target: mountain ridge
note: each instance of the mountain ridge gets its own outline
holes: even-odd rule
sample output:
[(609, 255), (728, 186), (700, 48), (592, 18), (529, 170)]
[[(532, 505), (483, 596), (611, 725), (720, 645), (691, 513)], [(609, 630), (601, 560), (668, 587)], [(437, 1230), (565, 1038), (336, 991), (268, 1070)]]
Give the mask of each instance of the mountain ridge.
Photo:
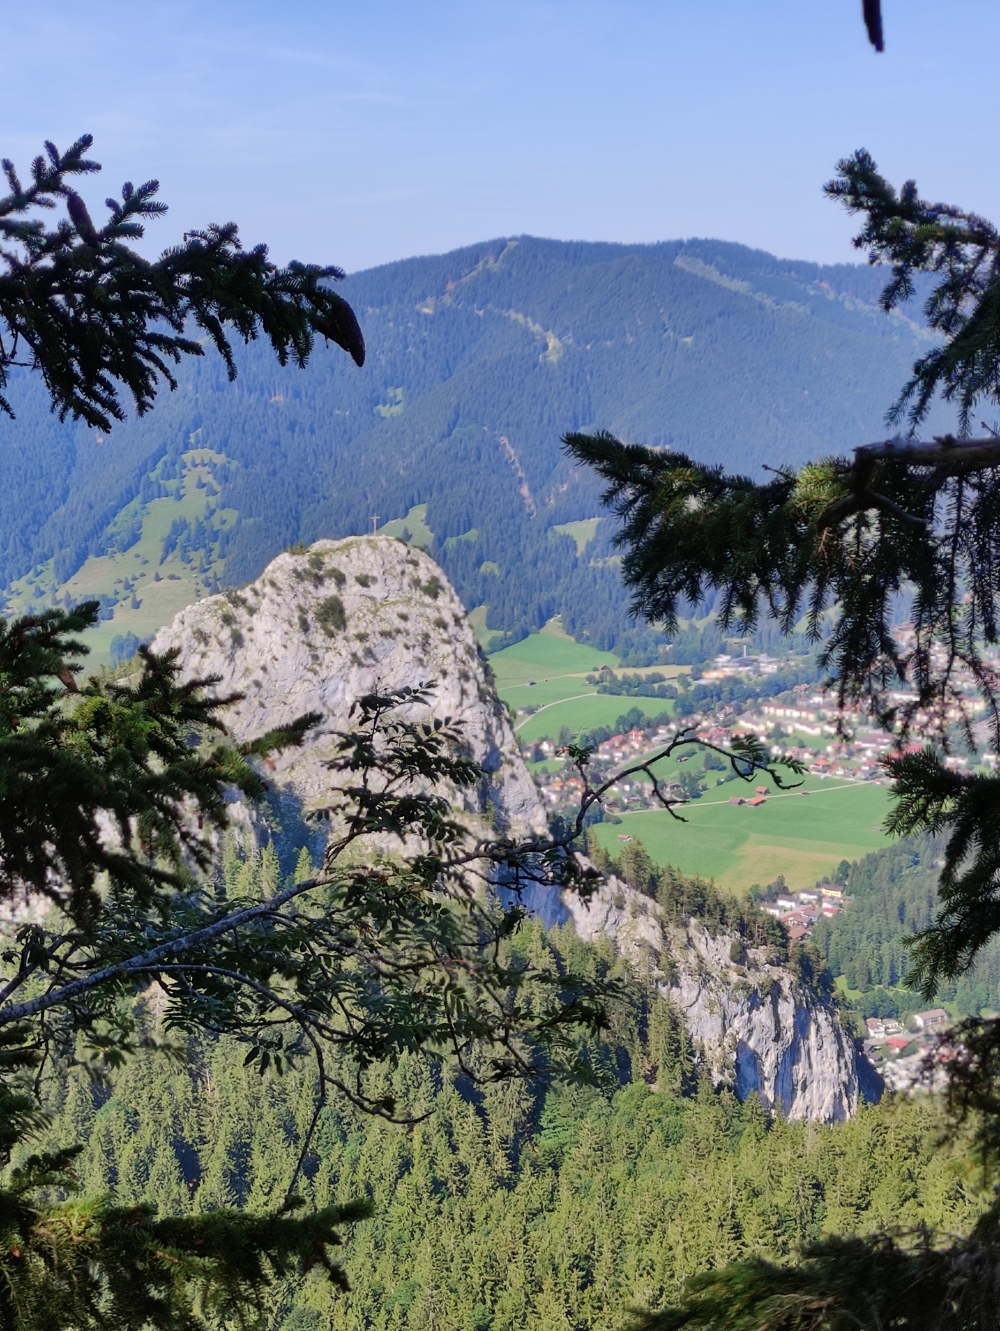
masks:
[[(160, 549), (154, 557), (189, 586), (190, 599), (213, 586), (251, 581), (278, 551), (296, 543), (358, 534), (423, 507), (430, 544), (469, 610), (482, 605), (489, 630), (520, 634), (560, 612), (569, 631), (606, 649), (634, 635), (612, 557), (612, 522), (602, 520), (584, 551), (555, 529), (599, 514), (599, 484), (564, 456), (560, 441), (566, 430), (607, 428), (632, 441), (677, 449), (744, 471), (840, 451), (884, 433), (883, 414), (928, 338), (917, 320), (881, 315), (876, 304), (884, 275), (867, 267), (785, 261), (729, 242), (690, 240), (636, 246), (509, 237), (353, 274), (341, 286), (363, 323), (370, 357), (362, 372), (320, 352), (305, 371), (279, 370), (259, 345), (238, 349), (239, 380), (229, 385), (220, 362), (209, 357), (182, 365), (178, 392), (161, 394), (154, 412), (101, 436), (49, 416), (41, 386), (23, 372), (12, 386), (19, 421), (5, 428), (9, 483), (0, 499), (0, 572), (15, 610), (64, 596), (67, 582), (105, 597), (117, 632), (148, 636), (117, 567), (130, 504), (138, 513), (167, 492), (181, 503), (187, 453), (208, 448), (221, 459), (209, 482), (234, 521), (224, 534), (181, 512), (183, 559)], [(81, 586), (79, 573), (87, 561), (108, 558), (114, 567), (86, 575), (93, 585)], [(191, 563), (206, 567), (197, 588)]]

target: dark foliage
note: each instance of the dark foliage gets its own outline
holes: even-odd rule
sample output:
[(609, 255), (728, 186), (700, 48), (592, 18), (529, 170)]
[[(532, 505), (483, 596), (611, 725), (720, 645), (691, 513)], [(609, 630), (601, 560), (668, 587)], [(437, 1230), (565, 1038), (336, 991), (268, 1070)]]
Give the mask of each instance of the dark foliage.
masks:
[[(917, 273), (932, 276), (924, 314), (943, 342), (918, 360), (888, 418), (921, 424), (937, 394), (958, 406), (961, 438), (859, 445), (852, 461), (840, 457), (777, 472), (763, 483), (676, 455), (622, 443), (607, 433), (566, 435), (568, 453), (595, 468), (607, 484), (604, 497), (622, 522), (623, 572), (635, 595), (633, 611), (675, 627), (681, 607), (713, 596), (721, 625), (752, 629), (769, 613), (790, 634), (804, 612), (809, 636), (822, 645), (820, 662), (837, 681), (841, 703), (863, 703), (904, 741), (918, 718), (925, 748), (888, 759), (897, 803), (888, 825), (897, 833), (930, 832), (943, 842), (939, 913), (916, 934), (907, 981), (930, 995), (941, 981), (963, 976), (1000, 929), (1000, 778), (952, 771), (944, 758), (957, 744), (976, 749), (975, 712), (960, 674), (972, 678), (986, 704), (993, 748), (1000, 748), (1000, 680), (994, 668), (1000, 601), (1000, 437), (966, 440), (978, 402), (1000, 402), (1000, 239), (992, 225), (960, 209), (923, 203), (911, 181), (899, 194), (879, 175), (869, 154), (860, 151), (842, 163), (826, 192), (866, 218), (855, 244), (894, 269), (880, 301), (887, 312), (914, 293)], [(734, 1331), (840, 1331), (849, 1327), (982, 1328), (995, 1325), (1000, 1279), (1000, 1214), (995, 1203), (968, 1237), (902, 1232), (806, 1245), (800, 1263), (783, 1268), (758, 1259), (693, 1277), (680, 1301), (638, 1323), (648, 1331), (695, 1327)], [(978, 1139), (988, 1162), (996, 1160), (1000, 1026), (976, 1020), (955, 1033), (953, 1047), (930, 1073), (946, 1070), (953, 1115), (982, 1123)], [(893, 632), (896, 607), (912, 592), (912, 636), (906, 642)]]
[[(191, 734), (225, 732), (218, 711), (227, 699), (209, 699), (204, 691), (215, 679), (178, 683), (175, 655), (157, 656), (140, 647), (143, 668), (137, 684), (88, 682), (81, 691), (75, 680), (85, 648), (72, 636), (96, 623), (98, 606), (89, 601), (71, 613), (53, 611), (0, 624), (0, 900), (23, 903), (32, 894), (48, 897), (85, 933), (93, 930), (102, 908), (97, 880), (109, 874), (137, 911), (165, 911), (174, 894), (189, 885), (189, 867), (206, 867), (212, 850), (208, 832), (227, 825), (227, 789), (236, 788), (254, 800), (264, 792), (263, 780), (248, 760), (249, 753), (221, 743), (192, 748)], [(313, 718), (307, 717), (285, 731), (262, 738), (253, 752), (299, 741)], [(29, 928), (23, 950), (25, 959), (41, 946)], [(202, 826), (191, 821), (189, 801), (199, 808)]]
[(347, 1289), (347, 1278), (330, 1253), (342, 1244), (340, 1229), (372, 1213), (366, 1202), (330, 1207), (299, 1217), (300, 1199), (293, 1198), (274, 1214), (256, 1216), (219, 1209), (194, 1217), (158, 1218), (152, 1205), (116, 1206), (107, 1201), (45, 1205), (35, 1200), (40, 1190), (75, 1191), (71, 1162), (76, 1150), (32, 1157), (13, 1171), (8, 1189), (0, 1193), (0, 1234), (5, 1250), (0, 1262), (0, 1317), (4, 1326), (26, 1331), (202, 1331), (205, 1312), (215, 1319), (248, 1325), (272, 1282), (319, 1269), (337, 1289)]
[[(226, 1032), (246, 1047), (246, 1062), (262, 1071), (311, 1059), (318, 1094), (284, 1210), (269, 1216), (221, 1214), (183, 1222), (94, 1202), (47, 1203), (39, 1189), (73, 1190), (72, 1149), (27, 1162), (0, 1192), (0, 1273), (22, 1331), (76, 1325), (195, 1327), (197, 1304), (249, 1311), (269, 1276), (318, 1264), (341, 1280), (327, 1249), (338, 1242), (336, 1226), (363, 1213), (357, 1208), (297, 1217), (287, 1212), (321, 1112), (331, 1091), (369, 1112), (398, 1118), (394, 1101), (368, 1075), (407, 1056), (454, 1060), (474, 1083), (525, 1077), (595, 1080), (571, 1030), (601, 1030), (608, 985), (562, 969), (550, 956), (534, 964), (512, 945), (524, 915), (516, 896), (523, 882), (572, 883), (585, 892), (592, 876), (562, 844), (479, 839), (453, 816), (451, 793), (483, 778), (453, 724), (405, 720), (400, 709), (419, 709), (426, 695), (414, 690), (359, 699), (356, 727), (340, 736), (331, 771), (330, 839), (322, 871), (261, 890), (221, 896), (208, 870), (234, 789), (255, 800), (266, 787), (255, 760), (302, 739), (314, 716), (238, 747), (227, 744), (222, 712), (229, 699), (210, 696), (211, 679), (179, 683), (176, 661), (140, 648), (140, 665), (123, 681), (75, 683), (83, 648), (70, 635), (94, 623), (97, 606), (0, 625), (1, 901), (28, 911), (0, 956), (0, 1157), (39, 1128), (34, 1099), (51, 1060), (84, 1062), (96, 1075), (123, 1064), (145, 1040), (141, 997), (154, 983), (163, 998), (165, 1027), (192, 1032)], [(486, 884), (501, 868), (515, 899), (503, 910)]]
[(784, 1331), (879, 1331), (888, 1326), (905, 1327), (910, 1331), (984, 1331), (995, 1327), (1000, 1286), (1000, 1249), (993, 1213), (966, 1240), (952, 1247), (938, 1250), (927, 1236), (915, 1235), (912, 1248), (888, 1239), (831, 1239), (806, 1247), (802, 1261), (788, 1267), (757, 1259), (689, 1279), (682, 1303), (666, 1311), (648, 1315), (634, 1324), (643, 1331), (678, 1331), (682, 1328), (736, 1331), (761, 1331), (761, 1327)]
[[(604, 498), (623, 523), (617, 542), (625, 549), (622, 574), (634, 593), (633, 610), (676, 630), (683, 608), (712, 598), (722, 631), (753, 632), (767, 612), (790, 634), (804, 612), (811, 640), (819, 646), (820, 667), (835, 676), (842, 704), (871, 699), (886, 726), (927, 709), (943, 709), (956, 700), (955, 671), (964, 664), (973, 670), (992, 709), (997, 678), (982, 654), (982, 641), (997, 642), (998, 554), (997, 492), (991, 474), (948, 476), (946, 467), (907, 469), (889, 459), (878, 462), (874, 482), (895, 511), (876, 508), (831, 520), (831, 509), (850, 494), (851, 464), (833, 459), (763, 483), (702, 466), (680, 453), (664, 454), (599, 434), (566, 436), (571, 455), (592, 465), (608, 483)], [(893, 633), (898, 597), (912, 590), (915, 646), (904, 651)], [(912, 688), (912, 702), (903, 707), (890, 694), (903, 683)], [(944, 667), (931, 649), (937, 642), (948, 648)], [(831, 624), (826, 613), (832, 603), (842, 611)], [(1000, 735), (1000, 713), (993, 709), (993, 724)], [(962, 599), (957, 586), (968, 587), (972, 595)]]
[(974, 410), (981, 400), (1000, 403), (1000, 235), (994, 225), (977, 214), (947, 204), (929, 203), (919, 197), (915, 181), (907, 181), (898, 193), (878, 172), (874, 160), (862, 149), (838, 164), (838, 177), (826, 186), (827, 195), (844, 203), (850, 212), (864, 214), (865, 222), (853, 244), (868, 253), (871, 263), (891, 263), (893, 276), (882, 292), (881, 307), (888, 312), (914, 295), (916, 273), (932, 273), (938, 278), (923, 308), (929, 325), (943, 335), (943, 341), (915, 363), (912, 376), (888, 414), (893, 423), (907, 415), (913, 428), (925, 420), (936, 392), (957, 404), (962, 435), (974, 425)]
[(876, 51), (880, 52), (884, 51), (884, 44), (881, 7), (881, 0), (863, 0), (863, 16), (869, 41)]
[[(222, 356), (231, 380), (237, 373), (227, 328), (249, 343), (263, 333), (281, 363), (307, 364), (317, 334), (349, 351), (358, 365), (364, 364), (364, 341), (352, 309), (327, 283), (344, 276), (340, 269), (297, 263), (280, 269), (268, 259), (265, 245), (244, 252), (234, 223), (194, 231), (151, 264), (126, 244), (143, 236), (145, 221), (163, 214), (167, 206), (155, 200), (159, 182), (122, 186), (121, 201), (107, 199), (111, 217), (103, 227), (96, 226), (71, 179), (99, 172), (101, 165), (85, 156), (94, 139), (85, 134), (63, 154), (50, 142), (32, 164), (30, 185), (23, 186), (10, 160), (2, 161), (10, 193), (0, 201), (0, 387), (6, 387), (10, 367), (20, 365), (41, 372), (53, 408), (62, 420), (68, 416), (104, 430), (126, 417), (120, 394), (124, 388), (140, 416), (151, 408), (161, 377), (173, 390), (178, 384), (172, 368), (186, 356), (203, 356), (203, 346), (188, 330), (200, 330)], [(69, 218), (48, 229), (33, 212), (52, 208), (62, 201)], [(14, 416), (9, 401), (0, 394), (0, 410)]]
[[(841, 702), (866, 702), (902, 739), (918, 714), (926, 751), (890, 762), (898, 802), (892, 829), (948, 831), (941, 918), (922, 935), (915, 954), (914, 980), (927, 990), (967, 969), (1000, 920), (995, 900), (1000, 864), (996, 842), (1000, 779), (953, 773), (942, 760), (957, 739), (973, 747), (974, 712), (958, 677), (963, 668), (974, 679), (989, 711), (994, 747), (1000, 747), (1000, 683), (987, 650), (997, 645), (1000, 577), (1000, 442), (992, 438), (967, 444), (949, 437), (928, 445), (895, 442), (858, 448), (853, 462), (833, 458), (761, 483), (599, 434), (566, 436), (570, 455), (593, 466), (609, 484), (604, 497), (620, 518), (624, 577), (635, 593), (634, 610), (674, 626), (683, 601), (696, 603), (713, 593), (721, 626), (755, 627), (765, 609), (789, 632), (805, 609), (810, 635), (821, 644), (820, 664), (836, 678)], [(898, 196), (879, 174), (867, 153), (843, 161), (828, 193), (868, 219), (856, 242), (894, 270), (881, 301), (887, 310), (912, 293), (917, 273), (929, 272), (937, 279), (926, 305), (927, 318), (946, 335), (943, 345), (919, 360), (893, 414), (910, 401), (913, 425), (925, 417), (935, 392), (958, 401), (966, 425), (978, 400), (997, 396), (997, 269), (999, 244), (992, 226), (960, 210), (923, 204), (909, 183)], [(899, 597), (912, 591), (913, 639), (904, 646), (892, 631)], [(834, 604), (838, 610), (831, 627), (826, 612)]]

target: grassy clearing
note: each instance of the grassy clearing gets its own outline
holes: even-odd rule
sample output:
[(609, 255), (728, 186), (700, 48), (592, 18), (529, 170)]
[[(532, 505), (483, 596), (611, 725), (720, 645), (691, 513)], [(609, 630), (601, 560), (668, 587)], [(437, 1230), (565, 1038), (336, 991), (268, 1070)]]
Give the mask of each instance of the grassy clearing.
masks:
[(835, 870), (841, 858), (855, 859), (890, 843), (880, 827), (891, 803), (887, 788), (870, 783), (835, 782), (809, 777), (805, 788), (813, 792), (806, 798), (797, 792), (774, 797), (757, 809), (729, 806), (729, 795), (745, 792), (742, 783), (729, 782), (684, 808), (685, 823), (676, 822), (664, 810), (625, 814), (620, 825), (601, 824), (595, 829), (601, 843), (615, 853), (619, 834), (639, 837), (656, 863), (673, 865), (684, 872), (711, 877), (724, 889), (739, 893), (755, 882), (766, 884), (782, 873), (793, 890), (812, 886), (818, 878)]
[(391, 520), (378, 528), (378, 535), (393, 537), (403, 537), (404, 530), (410, 532), (410, 543), (429, 550), (433, 544), (434, 534), (426, 524), (427, 504), (423, 503), (410, 508), (405, 518)]
[(501, 696), (513, 710), (529, 705), (536, 707), (545, 706), (583, 694), (597, 696), (594, 686), (587, 684), (585, 675), (561, 675), (553, 678), (539, 677), (534, 686), (526, 683), (507, 685), (500, 689)]
[(603, 652), (574, 640), (556, 629), (534, 633), (522, 640), (491, 655), (490, 662), (500, 688), (506, 685), (523, 684), (529, 679), (575, 674), (581, 678), (605, 664), (617, 668), (619, 659), (610, 652)]
[(488, 605), (482, 604), (468, 612), (468, 619), (474, 633), (477, 643), (485, 647), (490, 639), (495, 636), (496, 631), (488, 628), (487, 623)]
[(635, 707), (646, 716), (653, 717), (671, 710), (671, 703), (667, 700), (646, 698), (626, 698), (594, 694), (589, 694), (547, 706), (522, 724), (523, 718), (517, 719), (518, 735), (525, 740), (556, 737), (564, 724), (573, 734), (603, 726), (612, 727), (618, 718)]
[(791, 743), (800, 747), (812, 749), (819, 753), (826, 750), (831, 741), (831, 737), (827, 735), (814, 736), (793, 729), (785, 743)]
[(478, 528), (472, 528), (467, 531), (456, 536), (445, 538), (444, 545), (447, 550), (451, 550), (457, 545), (464, 542), (473, 543), (478, 539)]
[(594, 538), (600, 518), (595, 517), (590, 519), (556, 525), (551, 529), (558, 534), (570, 536), (576, 542), (576, 552), (578, 557), (582, 556), (587, 546)]
[[(174, 520), (183, 517), (193, 522), (211, 515), (218, 530), (233, 524), (237, 517), (235, 510), (212, 508), (210, 492), (211, 462), (225, 462), (224, 456), (205, 449), (194, 449), (184, 455), (184, 468), (177, 496), (154, 499), (141, 510), (141, 538), (127, 550), (99, 557), (91, 556), (69, 580), (57, 588), (46, 587), (46, 591), (78, 601), (91, 597), (120, 595), (126, 578), (133, 584), (137, 605), (134, 609), (127, 595), (115, 608), (113, 619), (102, 621), (83, 637), (92, 652), (86, 665), (95, 666), (109, 661), (112, 638), (132, 632), (142, 641), (149, 638), (182, 609), (206, 594), (206, 585), (219, 570), (211, 562), (200, 575), (194, 562), (184, 565), (175, 552), (161, 564), (162, 545)], [(24, 613), (30, 606), (51, 602), (33, 598), (33, 589), (42, 579), (25, 578), (12, 585), (8, 603), (8, 614)]]

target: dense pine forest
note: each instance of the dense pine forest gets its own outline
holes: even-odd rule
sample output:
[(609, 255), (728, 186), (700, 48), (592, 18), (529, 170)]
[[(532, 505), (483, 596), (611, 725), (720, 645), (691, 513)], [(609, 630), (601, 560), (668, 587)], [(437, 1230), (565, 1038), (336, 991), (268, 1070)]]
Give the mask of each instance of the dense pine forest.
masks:
[[(627, 985), (611, 1009), (611, 1027), (586, 1045), (594, 1085), (499, 1084), (476, 1087), (465, 1078), (410, 1056), (384, 1072), (384, 1086), (419, 1122), (407, 1128), (372, 1119), (340, 1101), (327, 1105), (295, 1190), (312, 1207), (367, 1198), (373, 1216), (350, 1227), (340, 1259), (353, 1287), (345, 1296), (318, 1278), (280, 1282), (266, 1296), (266, 1324), (282, 1331), (320, 1331), (321, 1327), (497, 1329), (623, 1327), (634, 1305), (656, 1306), (676, 1295), (686, 1275), (758, 1252), (784, 1258), (817, 1237), (929, 1225), (966, 1232), (993, 1196), (961, 1137), (944, 1146), (938, 1105), (926, 1097), (863, 1107), (855, 1119), (831, 1128), (770, 1118), (753, 1095), (741, 1105), (727, 1087), (711, 1088), (676, 1013), (647, 979), (618, 960), (610, 943), (584, 944), (569, 927), (548, 931), (532, 922), (515, 943), (528, 954), (543, 950)], [(261, 1213), (282, 1203), (315, 1102), (314, 1081), (304, 1064), (261, 1076), (235, 1042), (161, 1029), (154, 990), (146, 998), (150, 1046), (99, 1086), (71, 1068), (52, 1084), (53, 1121), (41, 1145), (86, 1144), (74, 1167), (87, 1195), (109, 1194), (124, 1205), (152, 1201), (167, 1215), (237, 1206)], [(633, 845), (625, 871), (679, 918), (694, 912), (711, 929), (737, 926), (745, 907), (668, 871), (658, 876)], [(271, 888), (283, 875), (274, 844), (248, 856), (229, 845), (223, 879), (240, 892)], [(865, 899), (862, 878), (881, 885), (899, 868), (890, 851), (879, 864), (853, 866), (852, 890)], [(307, 873), (308, 854), (302, 850), (294, 872)]]
[[(369, 1197), (375, 1215), (353, 1227), (341, 1256), (354, 1292), (342, 1296), (318, 1280), (274, 1288), (269, 1298), (269, 1326), (290, 1331), (369, 1327), (542, 1329), (622, 1327), (633, 1305), (657, 1306), (676, 1292), (685, 1275), (757, 1252), (783, 1257), (819, 1235), (931, 1224), (956, 1233), (969, 1229), (990, 1196), (961, 1146), (941, 1148), (938, 1110), (928, 1100), (864, 1108), (853, 1121), (833, 1128), (771, 1121), (754, 1099), (741, 1106), (729, 1091), (658, 1089), (627, 1064), (627, 1083), (616, 1090), (493, 1088), (475, 1096), (454, 1080), (441, 1081), (404, 1062), (392, 1081), (428, 1119), (408, 1130), (361, 1118), (339, 1105), (327, 1109), (301, 1191), (310, 1204)], [(234, 1204), (260, 1211), (280, 1203), (312, 1103), (309, 1083), (294, 1072), (278, 1078), (242, 1068), (243, 1051), (223, 1043), (183, 1045), (176, 1060), (145, 1053), (98, 1093), (77, 1076), (68, 1084), (58, 1130), (88, 1144), (76, 1167), (88, 1192), (112, 1191), (123, 1202), (156, 1201), (167, 1214)], [(607, 1057), (623, 1057), (628, 1047), (608, 1042)]]

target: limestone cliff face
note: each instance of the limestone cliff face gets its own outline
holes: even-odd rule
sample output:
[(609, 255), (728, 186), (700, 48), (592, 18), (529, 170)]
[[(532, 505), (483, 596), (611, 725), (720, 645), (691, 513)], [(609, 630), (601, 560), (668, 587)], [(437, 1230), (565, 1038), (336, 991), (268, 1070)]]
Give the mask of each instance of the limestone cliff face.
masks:
[(609, 935), (623, 955), (638, 960), (645, 953), (664, 996), (675, 1005), (716, 1084), (730, 1084), (740, 1100), (755, 1090), (766, 1108), (779, 1109), (786, 1118), (825, 1122), (841, 1121), (855, 1113), (860, 1099), (859, 1072), (854, 1042), (841, 1025), (837, 1012), (784, 967), (767, 964), (765, 949), (747, 949), (742, 966), (729, 958), (734, 935), (724, 932), (714, 938), (694, 919), (681, 928), (667, 924), (657, 903), (613, 880), (587, 903), (567, 893), (564, 898), (577, 932), (587, 940)]
[[(488, 772), (480, 787), (460, 795), (466, 813), (518, 835), (545, 830), (545, 812), (521, 758), (505, 711), (496, 698), (462, 606), (438, 566), (426, 555), (390, 538), (364, 537), (318, 542), (303, 554), (281, 554), (250, 587), (205, 599), (185, 609), (154, 639), (154, 649), (179, 648), (185, 677), (218, 675), (221, 692), (243, 692), (245, 699), (229, 709), (226, 720), (236, 740), (248, 739), (312, 711), (323, 718), (301, 749), (277, 755), (272, 779), (286, 802), (305, 809), (328, 802), (333, 778), (324, 765), (333, 752), (333, 732), (349, 728), (351, 703), (376, 688), (431, 687), (429, 703), (411, 708), (415, 719), (450, 716), (462, 726), (471, 754)], [(853, 1046), (832, 1010), (795, 981), (789, 970), (767, 965), (762, 954), (749, 954), (745, 968), (729, 960), (730, 935), (713, 938), (693, 920), (683, 930), (666, 925), (657, 904), (612, 880), (587, 906), (568, 894), (540, 893), (530, 904), (550, 923), (571, 918), (584, 939), (608, 934), (625, 956), (647, 955), (659, 970), (662, 992), (676, 1004), (717, 1083), (728, 1082), (742, 1099), (755, 1089), (767, 1107), (779, 1107), (789, 1117), (831, 1122), (849, 1116), (859, 1103), (858, 1072)]]
[(183, 610), (153, 641), (155, 651), (180, 648), (184, 677), (220, 675), (219, 692), (243, 692), (244, 700), (227, 709), (225, 720), (236, 740), (248, 739), (312, 711), (323, 718), (302, 747), (276, 755), (273, 782), (307, 808), (326, 803), (333, 779), (324, 764), (333, 751), (333, 732), (349, 729), (352, 702), (375, 689), (432, 686), (429, 704), (410, 708), (412, 719), (451, 717), (461, 725), (472, 755), (489, 773), (480, 788), (462, 793), (465, 809), (517, 834), (545, 830), (545, 816), (538, 793), (523, 763), (506, 714), (490, 684), (463, 607), (438, 566), (425, 554), (388, 537), (317, 541), (305, 554), (281, 554), (244, 590), (209, 597)]

